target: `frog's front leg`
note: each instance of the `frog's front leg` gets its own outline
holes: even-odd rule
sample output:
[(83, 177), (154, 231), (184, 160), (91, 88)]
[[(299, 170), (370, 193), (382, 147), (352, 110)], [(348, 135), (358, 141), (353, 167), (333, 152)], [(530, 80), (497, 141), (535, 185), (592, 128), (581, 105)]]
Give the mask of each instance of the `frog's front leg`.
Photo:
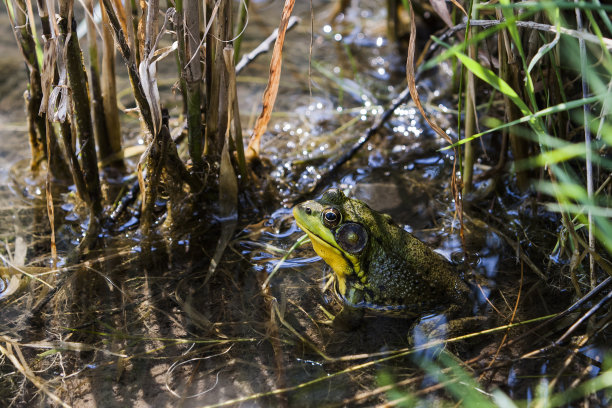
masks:
[(348, 305), (344, 305), (342, 309), (334, 318), (332, 322), (333, 326), (339, 329), (348, 331), (350, 330), (354, 330), (361, 325), (364, 314), (364, 308), (358, 308)]
[(343, 330), (353, 330), (357, 328), (361, 325), (364, 314), (364, 309), (361, 307), (354, 306), (363, 301), (364, 296), (362, 291), (354, 287), (349, 287), (346, 291), (345, 296), (341, 297), (343, 301), (343, 308), (334, 318), (332, 323), (334, 326)]

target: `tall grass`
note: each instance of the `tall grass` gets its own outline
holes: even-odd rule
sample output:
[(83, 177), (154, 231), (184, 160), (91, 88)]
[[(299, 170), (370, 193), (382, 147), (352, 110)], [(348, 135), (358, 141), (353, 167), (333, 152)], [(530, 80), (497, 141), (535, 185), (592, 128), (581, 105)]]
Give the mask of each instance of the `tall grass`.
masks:
[[(102, 196), (105, 173), (99, 173), (100, 163), (125, 173), (126, 169), (122, 154), (120, 117), (124, 116), (117, 104), (116, 77), (122, 74), (130, 79), (132, 95), (142, 126), (146, 149), (139, 161), (137, 171), (142, 199), (141, 230), (146, 237), (154, 231), (156, 222), (153, 209), (160, 190), (171, 191), (168, 201), (169, 209), (187, 200), (201, 207), (201, 198), (216, 190), (224, 190), (229, 179), (219, 173), (228, 168), (224, 160), (231, 160), (230, 166), (239, 168), (242, 189), (247, 187), (248, 172), (238, 109), (234, 62), (239, 56), (231, 44), (243, 34), (246, 22), (248, 2), (239, 5), (229, 1), (206, 1), (180, 0), (166, 8), (157, 1), (143, 2), (102, 0), (85, 2), (85, 11), (75, 9), (74, 1), (36, 2), (29, 0), (4, 0), (12, 25), (30, 74), (27, 106), (33, 170), (45, 159), (53, 175), (66, 174), (69, 168), (79, 196), (90, 209), (89, 231), (78, 252), (96, 244), (96, 236), (102, 225), (108, 226), (110, 205), (122, 197)], [(164, 58), (176, 58), (177, 76), (185, 108), (188, 160), (180, 156), (178, 146), (170, 135), (168, 118), (163, 117), (164, 96), (160, 94), (157, 82), (157, 63)], [(77, 35), (75, 14), (87, 20), (88, 39), (85, 43)], [(115, 54), (118, 49), (126, 68), (125, 72), (115, 72)], [(273, 97), (265, 102), (262, 114), (267, 119), (275, 101)], [(276, 82), (280, 73), (281, 41), (276, 56)], [(95, 8), (100, 10), (102, 20), (94, 21)], [(38, 37), (35, 30), (39, 22), (44, 36)], [(63, 141), (60, 146), (55, 136), (58, 131)], [(259, 131), (264, 131), (267, 122), (264, 118)], [(236, 173), (232, 173), (233, 185), (238, 181)], [(38, 23), (32, 11), (38, 9)], [(294, 2), (288, 1), (289, 15)], [(240, 8), (240, 19), (233, 18)], [(285, 25), (278, 38), (283, 38)]]
[[(482, 180), (489, 179), (498, 186), (506, 170), (512, 175), (510, 187), (526, 197), (535, 191), (546, 210), (560, 214), (556, 245), (549, 249), (549, 257), (565, 264), (565, 276), (543, 276), (548, 279), (569, 282), (577, 299), (608, 284), (612, 271), (612, 228), (610, 206), (612, 162), (609, 158), (612, 129), (612, 24), (609, 16), (612, 7), (598, 2), (570, 2), (550, 0), (537, 2), (501, 0), (497, 3), (472, 0), (463, 5), (469, 11), (465, 14), (455, 7), (453, 14), (462, 20), (449, 25), (449, 32), (465, 34), (452, 36), (454, 42), (432, 38), (445, 50), (421, 66), (424, 71), (446, 60), (458, 61), (466, 76), (459, 74), (462, 105), (460, 118), (464, 121), (463, 134), (450, 148), (463, 152), (462, 169), (463, 199), (478, 203), (481, 198), (476, 188)], [(426, 372), (459, 401), (469, 406), (518, 406), (505, 394), (497, 390), (491, 395), (476, 391), (480, 386), (447, 359), (441, 358), (442, 366), (428, 360), (421, 362)], [(610, 387), (609, 370), (590, 380), (574, 380), (574, 388), (560, 393), (557, 387), (560, 376), (576, 357), (579, 347), (588, 343), (604, 329), (599, 325), (593, 332), (587, 331), (552, 382), (543, 381), (534, 406), (559, 406), (581, 398), (599, 401), (593, 393)], [(501, 148), (497, 165), (478, 175), (473, 165), (482, 158), (494, 140)], [(610, 298), (609, 292), (568, 330), (563, 339), (587, 318), (609, 320), (600, 309)], [(404, 393), (395, 390), (389, 394), (396, 405), (418, 406), (422, 394)], [(385, 386), (395, 381), (384, 376)], [(536, 355), (548, 348), (531, 353)], [(495, 111), (494, 106), (504, 107)]]
[[(425, 64), (426, 69), (446, 59), (457, 58), (465, 69), (477, 78), (479, 89), (487, 88), (503, 101), (505, 117), (486, 112), (478, 113), (487, 127), (479, 133), (469, 131), (454, 145), (465, 148), (468, 156), (478, 154), (467, 148), (475, 140), (486, 135), (502, 138), (510, 137), (509, 152), (501, 151), (500, 160), (511, 154), (516, 185), (523, 191), (534, 188), (550, 197), (547, 208), (562, 214), (563, 226), (558, 232), (560, 241), (557, 250), (569, 258), (577, 251), (585, 261), (573, 263), (571, 273), (577, 275), (580, 291), (595, 287), (597, 269), (609, 271), (610, 267), (600, 250), (612, 255), (612, 225), (609, 220), (609, 182), (612, 163), (606, 156), (611, 140), (608, 133), (611, 123), (610, 110), (612, 71), (610, 20), (606, 13), (611, 6), (553, 1), (513, 3), (505, 0), (496, 5), (474, 2), (471, 18), (467, 19), (469, 27), (482, 26), (481, 32), (453, 45), (444, 42), (445, 51)], [(470, 191), (473, 158), (463, 162), (464, 191)], [(498, 60), (491, 67), (485, 42), (498, 44)], [(467, 106), (470, 86), (469, 78), (465, 97)], [(480, 58), (469, 50), (478, 46)], [(466, 106), (466, 122), (471, 115)]]

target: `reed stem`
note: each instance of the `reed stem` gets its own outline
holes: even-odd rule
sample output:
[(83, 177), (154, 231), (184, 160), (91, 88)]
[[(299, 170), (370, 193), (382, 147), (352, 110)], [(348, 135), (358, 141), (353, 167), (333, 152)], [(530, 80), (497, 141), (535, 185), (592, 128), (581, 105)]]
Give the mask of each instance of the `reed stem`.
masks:
[(239, 106), (237, 98), (236, 76), (234, 62), (235, 61), (233, 48), (229, 45), (224, 48), (224, 55), (228, 77), (228, 87), (229, 103), (230, 121), (233, 125), (233, 133), (239, 170), (244, 183), (247, 179), (247, 171), (243, 139), (242, 130), (240, 121)]
[[(210, 91), (207, 95), (208, 99), (206, 122), (205, 154), (215, 159), (220, 157), (227, 125), (228, 100), (227, 93), (227, 75), (223, 52), (225, 46), (224, 42), (230, 41), (232, 37), (232, 8), (230, 2), (222, 1), (218, 3), (218, 10), (212, 26), (212, 34), (207, 35), (207, 67), (211, 66), (210, 81)], [(208, 47), (212, 44), (211, 54), (208, 54)]]
[(234, 33), (235, 40), (233, 45), (234, 47), (234, 64), (238, 63), (240, 56), (241, 43), (244, 35), (244, 31), (246, 27), (248, 16), (248, 9), (250, 2), (249, 0), (242, 0), (241, 4), (239, 17), (238, 24)]
[[(101, 30), (102, 34), (102, 81), (101, 85), (103, 109), (107, 134), (106, 141), (108, 148), (112, 155), (116, 155), (122, 150), (121, 133), (121, 127), (119, 117), (119, 111), (117, 105), (116, 75), (115, 70), (115, 64), (116, 60), (115, 55), (115, 46), (111, 30), (105, 28)], [(108, 27), (109, 22), (108, 16), (104, 11), (104, 5), (100, 3), (103, 27)], [(124, 164), (122, 160), (118, 159), (110, 163), (113, 167), (123, 168)]]
[[(192, 161), (197, 167), (201, 167), (203, 164), (202, 156), (204, 148), (204, 144), (202, 126), (201, 103), (202, 99), (201, 94), (201, 87), (202, 75), (200, 49), (200, 38), (199, 29), (200, 23), (198, 7), (198, 2), (194, 0), (185, 0), (184, 8), (181, 12), (181, 22), (180, 27), (183, 28), (183, 32), (179, 34), (182, 39), (182, 45), (180, 41), (178, 45), (184, 47), (184, 52), (180, 52), (179, 57), (184, 54), (184, 58), (181, 62), (182, 73), (181, 77), (185, 79), (186, 91), (185, 95), (187, 108), (188, 138), (189, 152)], [(183, 8), (183, 2), (180, 0), (177, 3), (177, 11), (179, 6)]]
[(47, 156), (46, 135), (46, 121), (45, 117), (38, 114), (42, 99), (42, 88), (41, 83), (40, 68), (37, 56), (36, 43), (31, 30), (26, 13), (27, 7), (24, 0), (15, 0), (15, 3), (9, 3), (9, 0), (4, 0), (18, 45), (28, 67), (29, 79), (28, 87), (24, 96), (25, 102), (28, 125), (28, 131), (31, 154), (31, 166), (32, 170), (37, 170), (40, 163)]
[[(108, 133), (104, 111), (103, 100), (101, 88), (101, 72), (100, 68), (97, 41), (97, 36), (95, 23), (88, 14), (87, 22), (89, 53), (89, 81), (91, 92), (92, 113), (94, 126), (94, 133), (98, 148), (98, 152), (102, 161), (113, 154), (108, 139)], [(93, 15), (94, 9), (93, 0), (87, 0), (86, 4), (89, 14)]]
[(139, 109), (140, 115), (144, 122), (148, 132), (152, 135), (155, 133), (151, 111), (149, 104), (145, 96), (140, 80), (137, 67), (137, 52), (133, 52), (128, 44), (126, 36), (118, 18), (115, 13), (112, 6), (111, 0), (102, 0), (109, 22), (114, 32), (116, 41), (127, 68), (135, 100)]
[[(470, 70), (466, 70), (465, 107), (464, 138), (469, 140), (476, 132), (476, 120), (475, 93), (476, 81), (474, 75)], [(472, 141), (467, 141), (464, 146), (464, 150), (463, 173), (462, 177), (463, 185), (463, 195), (467, 194), (472, 191), (473, 183), (473, 174), (474, 158), (475, 154)], [(469, 45), (468, 50), (468, 56), (473, 59), (477, 58), (477, 48), (475, 43)], [(472, 19), (477, 18), (477, 2), (475, 1), (471, 6)], [(475, 28), (470, 26), (467, 32), (466, 41), (472, 38), (475, 34)]]
[(68, 1), (61, 1), (60, 6), (60, 19), (58, 23), (60, 31), (59, 41), (66, 44), (66, 65), (68, 76), (68, 83), (71, 91), (74, 122), (80, 145), (83, 172), (91, 208), (95, 216), (99, 216), (102, 212), (102, 198), (97, 161), (88, 89), (88, 82), (78, 38), (75, 28), (75, 22), (68, 19), (72, 15), (72, 3)]

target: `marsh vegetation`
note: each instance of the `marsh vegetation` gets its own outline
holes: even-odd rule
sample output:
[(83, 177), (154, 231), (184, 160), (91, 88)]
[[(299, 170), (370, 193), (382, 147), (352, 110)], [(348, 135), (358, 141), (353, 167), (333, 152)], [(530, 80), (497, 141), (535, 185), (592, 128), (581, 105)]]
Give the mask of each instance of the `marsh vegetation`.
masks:
[[(344, 1), (136, 1), (4, 0), (0, 64), (0, 181), (0, 400), (0, 406), (251, 406), (413, 406), (431, 403), (494, 406), (609, 406), (612, 383), (610, 344), (612, 282), (611, 163), (612, 125), (612, 6), (599, 1)], [(291, 215), (291, 206), (335, 186), (386, 214), (477, 279), (478, 314), (488, 317), (489, 327), (440, 339), (421, 334), (414, 320), (369, 314), (355, 331), (341, 331), (329, 323), (341, 305), (333, 290), (334, 276), (304, 241)]]

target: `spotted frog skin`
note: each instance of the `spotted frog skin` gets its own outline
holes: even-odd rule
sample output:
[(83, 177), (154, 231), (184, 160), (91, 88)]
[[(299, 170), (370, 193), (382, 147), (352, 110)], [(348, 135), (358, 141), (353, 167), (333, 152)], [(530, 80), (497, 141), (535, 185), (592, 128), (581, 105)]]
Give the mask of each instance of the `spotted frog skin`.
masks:
[(310, 236), (314, 250), (332, 268), (337, 280), (337, 291), (346, 306), (335, 320), (354, 320), (361, 317), (365, 309), (409, 317), (417, 317), (434, 313), (457, 314), (467, 303), (470, 290), (452, 264), (421, 241), (394, 223), (389, 215), (378, 213), (360, 200), (348, 198), (339, 189), (329, 189), (319, 200), (307, 201), (296, 206), (292, 211), (298, 226)]

